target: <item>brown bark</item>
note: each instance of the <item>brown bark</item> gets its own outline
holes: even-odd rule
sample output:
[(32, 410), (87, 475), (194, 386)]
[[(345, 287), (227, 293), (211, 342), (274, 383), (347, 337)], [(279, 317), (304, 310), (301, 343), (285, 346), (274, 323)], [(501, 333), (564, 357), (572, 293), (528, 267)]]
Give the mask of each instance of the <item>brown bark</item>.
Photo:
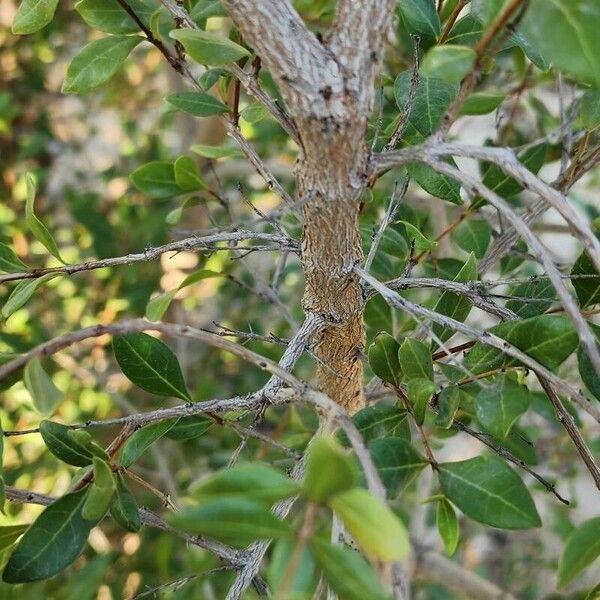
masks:
[(317, 373), (320, 389), (352, 413), (364, 407), (362, 351), (365, 344), (363, 318), (364, 302), (360, 282), (351, 269), (363, 259), (358, 221), (360, 199), (366, 186), (369, 154), (366, 145), (367, 120), (372, 108), (374, 78), (379, 69), (384, 41), (394, 7), (394, 0), (339, 0), (336, 7), (336, 17), (328, 39), (323, 42), (309, 31), (288, 0), (223, 0), (232, 18), (245, 38), (254, 48), (279, 85), (299, 135), (300, 153), (296, 173), (297, 197), (304, 200), (303, 265), (305, 278), (304, 309), (323, 317), (328, 324), (315, 341), (315, 351), (321, 362)]

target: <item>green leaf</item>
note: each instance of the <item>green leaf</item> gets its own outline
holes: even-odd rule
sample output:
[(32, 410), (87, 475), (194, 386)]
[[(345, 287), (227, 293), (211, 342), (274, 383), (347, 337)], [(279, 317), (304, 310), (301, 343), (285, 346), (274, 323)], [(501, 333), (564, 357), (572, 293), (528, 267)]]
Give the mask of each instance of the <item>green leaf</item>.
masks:
[(42, 438), (48, 449), (55, 456), (60, 460), (70, 465), (82, 467), (92, 464), (93, 456), (88, 444), (91, 438), (86, 431), (75, 431), (64, 425), (51, 421), (43, 420), (39, 427)]
[(148, 424), (135, 432), (127, 441), (124, 445), (120, 461), (123, 466), (128, 467), (134, 462), (156, 441), (164, 436), (177, 422), (179, 418), (172, 418)]
[(123, 373), (134, 383), (144, 390), (157, 395), (166, 396), (174, 396), (187, 401), (191, 401), (177, 357), (168, 346), (158, 339), (147, 334), (139, 332), (113, 337), (113, 350), (117, 361)]
[(400, 14), (407, 30), (411, 33), (420, 35), (432, 40), (438, 37), (440, 33), (440, 20), (434, 4), (432, 0), (405, 0), (398, 5)]
[(580, 101), (580, 114), (583, 127), (589, 131), (593, 131), (599, 127), (600, 127), (600, 90), (590, 90), (583, 95)]
[(240, 149), (236, 148), (231, 148), (220, 146), (214, 146), (199, 144), (195, 144), (190, 147), (191, 150), (204, 157), (210, 159), (215, 159), (235, 157), (243, 157), (244, 155)]
[(474, 50), (468, 46), (445, 44), (441, 46), (437, 45), (432, 47), (426, 54), (422, 62), (421, 69), (422, 74), (428, 78), (437, 78), (452, 83), (459, 83), (471, 70), (475, 62), (476, 54)]
[(520, 417), (528, 409), (530, 402), (530, 396), (527, 387), (516, 382), (511, 376), (504, 374), (495, 378), (492, 385), (482, 388), (476, 398), (475, 404), (477, 418), (484, 428), (497, 437), (504, 438), (508, 435), (512, 427)]
[[(577, 356), (579, 373), (583, 382), (591, 393), (600, 401), (600, 378), (584, 346), (580, 343), (577, 350)], [(590, 324), (595, 334), (597, 342), (597, 345), (600, 349), (600, 327)]]
[(439, 427), (446, 429), (451, 427), (464, 395), (459, 385), (445, 387), (440, 393), (437, 400), (437, 414), (435, 423)]
[(34, 406), (38, 412), (46, 416), (51, 415), (54, 411), (62, 398), (62, 394), (48, 375), (43, 368), (41, 362), (38, 358), (33, 358), (27, 364), (24, 369), (24, 376), (23, 381), (32, 398)]
[(368, 356), (369, 364), (372, 370), (380, 379), (397, 387), (401, 384), (402, 376), (400, 365), (398, 358), (398, 354), (400, 347), (398, 343), (392, 336), (385, 332), (381, 332), (376, 337), (368, 350)]
[(567, 539), (559, 560), (558, 571), (558, 584), (559, 588), (565, 586), (572, 581), (579, 573), (593, 562), (600, 554), (600, 517), (596, 517), (585, 521), (578, 527), (571, 532)]
[(318, 565), (322, 571), (327, 584), (335, 591), (341, 600), (388, 600), (388, 596), (384, 592), (377, 576), (370, 566), (360, 554), (353, 550), (337, 545), (333, 545), (315, 538), (311, 545)]
[[(578, 298), (581, 307), (584, 308), (593, 304), (600, 303), (600, 275), (596, 270), (589, 256), (583, 251), (577, 259), (572, 269), (571, 274), (573, 276), (572, 283)], [(578, 275), (583, 277), (577, 278)]]
[(116, 486), (114, 475), (109, 465), (98, 457), (94, 456), (93, 461), (93, 467), (94, 479), (87, 492), (87, 495), (82, 510), (82, 517), (87, 520), (94, 522), (100, 521), (108, 511), (115, 492)]
[(513, 287), (509, 288), (508, 295), (523, 298), (523, 300), (515, 299), (509, 300), (506, 304), (506, 308), (514, 312), (523, 319), (534, 317), (544, 313), (552, 304), (556, 296), (554, 288), (549, 279), (534, 279), (530, 281), (521, 283)]
[(206, 117), (229, 112), (229, 108), (213, 96), (207, 93), (189, 91), (187, 92), (181, 92), (172, 94), (166, 97), (167, 102), (179, 109), (183, 111), (199, 117)]
[[(141, 28), (119, 4), (117, 0), (81, 0), (75, 4), (75, 8), (79, 13), (88, 26), (96, 30), (111, 34), (129, 34), (138, 32)], [(154, 9), (141, 0), (127, 0), (128, 4), (144, 24), (148, 26)]]
[[(448, 291), (444, 291), (435, 306), (434, 311), (442, 315), (447, 316), (462, 322), (466, 319), (470, 312), (471, 308), (471, 304), (468, 298)], [(453, 281), (461, 283), (477, 280), (477, 270), (475, 256), (472, 252), (456, 276)], [(442, 342), (447, 341), (455, 332), (451, 329), (438, 324), (433, 324), (433, 331), (436, 337)]]
[[(522, 185), (508, 175), (504, 173), (500, 167), (494, 164), (485, 164), (483, 171), (483, 184), (497, 194), (505, 198), (509, 198), (516, 195), (523, 190)], [(541, 143), (526, 150), (518, 155), (518, 160), (533, 173), (537, 173), (543, 164), (546, 157), (548, 147), (546, 143)]]
[(476, 92), (471, 94), (470, 94), (461, 107), (460, 115), (481, 115), (490, 113), (497, 108), (503, 102), (507, 95), (482, 92)]
[(175, 179), (176, 182), (179, 187), (186, 192), (203, 190), (207, 188), (207, 186), (201, 175), (197, 162), (192, 158), (182, 154), (175, 162), (173, 166)]
[(113, 77), (131, 52), (144, 38), (136, 36), (110, 36), (93, 41), (85, 46), (72, 60), (67, 69), (66, 77), (62, 87), (62, 93), (80, 93), (88, 91), (105, 83)]
[(4, 244), (0, 243), (0, 271), (7, 273), (19, 273), (27, 270), (27, 266), (21, 261), (10, 247)]
[[(415, 163), (407, 166), (407, 171), (411, 178), (415, 180), (425, 191), (433, 196), (450, 202), (456, 205), (462, 205), (463, 201), (460, 194), (461, 185), (457, 180), (448, 176), (439, 173), (427, 165), (420, 163)], [(457, 166), (453, 158), (443, 158), (442, 160), (453, 167)]]
[(459, 227), (454, 232), (452, 236), (454, 240), (461, 249), (467, 252), (473, 252), (476, 258), (480, 259), (484, 257), (491, 240), (492, 231), (486, 220), (478, 219), (468, 219), (463, 221)]
[[(442, 118), (456, 96), (458, 89), (458, 85), (437, 79), (421, 77), (417, 89), (404, 136), (404, 140), (411, 145), (424, 140), (437, 128)], [(404, 71), (395, 80), (394, 89), (397, 105), (403, 111), (410, 93), (412, 72)]]
[(141, 528), (141, 521), (136, 501), (133, 495), (127, 486), (122, 475), (117, 474), (116, 479), (116, 489), (110, 507), (110, 513), (114, 520), (123, 528), (127, 531), (136, 532)]
[(443, 492), (465, 515), (476, 521), (495, 527), (506, 529), (527, 529), (541, 526), (541, 521), (534, 503), (527, 489), (517, 474), (502, 460), (494, 456), (479, 456), (465, 461), (446, 463), (438, 465), (440, 481)]
[(176, 289), (168, 291), (153, 298), (149, 301), (146, 307), (146, 316), (149, 320), (154, 321), (160, 320), (168, 308), (178, 291), (207, 278), (216, 277), (220, 275), (218, 272), (206, 269), (200, 269), (187, 276), (181, 284)]
[(15, 15), (12, 26), (12, 33), (19, 35), (28, 34), (35, 32), (41, 29), (51, 22), (54, 16), (56, 8), (58, 4), (58, 0), (22, 0)]
[(2, 317), (6, 319), (19, 309), (25, 305), (33, 295), (37, 288), (41, 286), (48, 281), (59, 275), (56, 273), (49, 273), (35, 279), (29, 279), (20, 281), (14, 288), (6, 302), (2, 308), (1, 313)]
[(34, 178), (30, 173), (26, 173), (26, 181), (27, 191), (25, 212), (26, 216), (26, 224), (37, 240), (41, 242), (52, 255), (65, 265), (66, 263), (61, 257), (55, 241), (42, 222), (36, 216), (34, 210), (34, 204), (36, 193), (36, 183)]
[(203, 502), (225, 496), (247, 498), (270, 506), (279, 500), (296, 495), (301, 488), (298, 484), (271, 467), (259, 463), (255, 464), (247, 463), (222, 470), (207, 477), (194, 487), (193, 496)]
[(239, 548), (244, 547), (259, 539), (267, 539), (288, 537), (291, 532), (289, 525), (275, 516), (267, 507), (258, 502), (243, 498), (231, 497), (210, 501), (199, 506), (182, 510), (169, 516), (168, 520), (170, 524), (185, 531), (213, 538)]
[(47, 507), (27, 530), (13, 552), (3, 573), (3, 581), (10, 583), (24, 583), (50, 578), (64, 569), (74, 561), (82, 551), (94, 523), (82, 518), (82, 510), (86, 495), (86, 489), (78, 492), (65, 495)]
[(406, 338), (400, 347), (398, 356), (403, 378), (406, 381), (417, 378), (421, 378), (433, 380), (433, 363), (429, 346), (422, 342), (412, 338)]
[(29, 524), (21, 524), (17, 525), (10, 525), (0, 526), (0, 552), (3, 552), (14, 544), (29, 527)]
[[(578, 335), (570, 322), (566, 317), (557, 315), (542, 315), (533, 318), (502, 323), (493, 327), (489, 331), (510, 343), (549, 369), (555, 371), (575, 350), (578, 343)], [(505, 355), (499, 350), (478, 342), (469, 353), (466, 359), (466, 365), (473, 373), (477, 374), (508, 366), (519, 364), (516, 360)]]
[(532, 0), (520, 28), (525, 37), (539, 52), (547, 60), (566, 73), (584, 81), (600, 85), (600, 39), (597, 34), (600, 23), (600, 4), (595, 0)]
[(317, 503), (323, 503), (331, 496), (351, 488), (357, 483), (357, 473), (353, 462), (343, 449), (331, 436), (321, 435), (315, 439), (309, 447), (306, 465), (306, 472), (303, 483), (303, 489), (310, 499)]
[(199, 30), (183, 29), (177, 29), (170, 32), (170, 37), (179, 41), (184, 47), (188, 55), (195, 61), (199, 63), (214, 66), (226, 65), (234, 62), (250, 54), (247, 50), (223, 36)]
[(373, 440), (367, 444), (373, 461), (390, 497), (395, 497), (422, 469), (428, 465), (428, 461), (405, 439), (397, 437), (386, 437)]
[(352, 418), (353, 423), (358, 430), (365, 442), (384, 437), (395, 436), (410, 440), (410, 429), (408, 421), (408, 414), (406, 410), (396, 405), (375, 404), (374, 406), (367, 407), (356, 413)]
[(405, 527), (396, 515), (380, 500), (364, 489), (356, 487), (335, 495), (329, 499), (329, 505), (342, 521), (350, 534), (362, 551), (375, 559), (386, 561), (403, 560), (408, 554), (410, 545)]
[(419, 426), (423, 424), (428, 404), (436, 390), (434, 382), (429, 379), (419, 378), (415, 378), (408, 381), (407, 388), (407, 395), (412, 404), (415, 421)]
[(437, 242), (429, 239), (416, 227), (409, 222), (400, 220), (396, 222), (405, 227), (407, 236), (410, 240), (415, 242), (415, 248), (419, 251), (429, 251), (437, 246)]
[(448, 556), (452, 556), (455, 552), (459, 541), (459, 523), (455, 512), (451, 504), (445, 497), (437, 502), (436, 519), (437, 528), (444, 545), (445, 551)]
[(472, 13), (469, 13), (458, 20), (452, 28), (447, 38), (446, 43), (474, 46), (481, 36), (482, 30), (482, 26), (480, 22)]
[(140, 167), (131, 173), (130, 179), (133, 184), (138, 190), (152, 198), (158, 199), (170, 197), (181, 194), (184, 190), (179, 186), (175, 177), (175, 172), (173, 163), (166, 161), (152, 161)]
[(223, 7), (220, 0), (201, 0), (194, 6), (190, 13), (190, 17), (197, 23), (199, 24), (204, 20), (211, 17), (227, 17), (228, 14)]
[(215, 422), (211, 419), (198, 414), (193, 416), (179, 418), (175, 425), (169, 429), (165, 435), (167, 438), (178, 441), (196, 439), (205, 433)]

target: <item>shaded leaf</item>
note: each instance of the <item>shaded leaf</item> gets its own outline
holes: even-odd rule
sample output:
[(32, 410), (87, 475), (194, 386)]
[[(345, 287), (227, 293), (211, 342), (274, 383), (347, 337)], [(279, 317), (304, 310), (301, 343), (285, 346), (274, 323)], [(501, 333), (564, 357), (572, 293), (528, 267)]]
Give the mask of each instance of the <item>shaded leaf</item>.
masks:
[(93, 468), (94, 480), (88, 489), (87, 494), (82, 510), (82, 517), (87, 520), (94, 522), (100, 521), (107, 512), (111, 503), (116, 487), (115, 479), (110, 467), (106, 462), (95, 456), (93, 459)]
[(378, 334), (368, 350), (368, 354), (369, 364), (375, 375), (384, 381), (397, 387), (401, 384), (402, 377), (398, 354), (400, 347), (398, 343), (392, 336), (385, 332)]
[(229, 64), (234, 62), (245, 56), (251, 55), (247, 50), (223, 36), (199, 30), (183, 29), (177, 29), (170, 32), (170, 36), (180, 42), (184, 47), (188, 55), (195, 61), (199, 63), (214, 66), (219, 66)]
[(426, 54), (421, 65), (421, 71), (424, 76), (428, 78), (435, 78), (452, 83), (459, 83), (471, 70), (475, 62), (476, 54), (474, 50), (468, 46), (448, 44), (433, 46)]
[(490, 113), (497, 108), (502, 103), (506, 96), (502, 94), (498, 94), (482, 92), (476, 92), (469, 95), (461, 107), (461, 115), (481, 115)]
[(130, 179), (133, 184), (138, 190), (152, 198), (160, 199), (175, 196), (182, 193), (183, 191), (176, 181), (174, 167), (173, 163), (166, 161), (152, 161), (138, 168), (130, 174)]
[(58, 273), (49, 273), (35, 279), (28, 279), (20, 281), (14, 288), (6, 302), (2, 308), (1, 313), (3, 318), (6, 319), (12, 315), (16, 311), (25, 305), (33, 295), (37, 288), (40, 287), (48, 281), (58, 276)]
[(571, 274), (573, 276), (572, 283), (582, 308), (600, 302), (600, 274), (596, 271), (592, 262), (588, 255), (583, 251), (577, 259), (572, 269)]
[(165, 435), (177, 422), (179, 418), (172, 418), (148, 424), (137, 431), (126, 441), (123, 447), (120, 462), (123, 466), (128, 467), (134, 462), (156, 441)]
[(134, 383), (144, 390), (154, 394), (165, 396), (173, 396), (186, 400), (191, 400), (185, 384), (179, 363), (176, 356), (168, 346), (158, 339), (144, 333), (139, 332), (113, 337), (113, 350), (118, 363), (123, 373)]
[(433, 364), (430, 349), (428, 345), (418, 340), (411, 338), (406, 338), (400, 347), (398, 356), (400, 365), (404, 380), (408, 381), (417, 378), (421, 378), (433, 380)]
[(438, 37), (440, 33), (440, 20), (434, 4), (432, 0), (405, 0), (399, 4), (399, 9), (401, 17), (406, 27), (409, 32), (418, 34), (432, 40)]
[(463, 461), (438, 464), (441, 487), (446, 497), (473, 520), (495, 527), (506, 529), (527, 529), (541, 526), (541, 521), (529, 492), (519, 477), (503, 460), (493, 456), (481, 456)]
[(116, 489), (110, 507), (110, 513), (114, 520), (123, 528), (127, 531), (136, 532), (141, 528), (141, 521), (137, 504), (133, 495), (127, 486), (122, 475), (116, 474)]
[(459, 541), (459, 523), (455, 512), (451, 504), (445, 497), (437, 502), (436, 517), (436, 526), (444, 544), (445, 552), (448, 556), (452, 556), (455, 552)]
[(578, 574), (595, 560), (600, 554), (600, 517), (596, 517), (585, 521), (570, 534), (561, 553), (558, 569), (558, 581), (559, 587), (563, 587), (573, 580)]
[(183, 155), (177, 158), (173, 166), (175, 180), (177, 185), (184, 191), (197, 191), (206, 189), (207, 185), (201, 175), (197, 162), (193, 158)]
[(88, 444), (92, 437), (85, 431), (76, 432), (64, 425), (51, 421), (45, 420), (40, 423), (39, 429), (44, 442), (52, 454), (62, 461), (70, 465), (82, 467), (92, 464), (93, 456)]
[(212, 95), (207, 93), (187, 91), (188, 92), (180, 92), (172, 94), (166, 97), (167, 102), (179, 109), (183, 111), (199, 117), (206, 117), (229, 112), (229, 108)]
[(492, 231), (486, 220), (479, 219), (465, 219), (453, 233), (452, 238), (462, 250), (469, 252), (473, 252), (476, 258), (480, 259), (484, 257), (491, 240)]
[(408, 381), (407, 388), (407, 395), (412, 405), (414, 418), (417, 425), (422, 425), (424, 421), (426, 410), (431, 399), (436, 390), (434, 382), (429, 379), (419, 378), (415, 378)]
[(0, 271), (7, 273), (17, 273), (27, 271), (27, 267), (18, 257), (10, 247), (5, 244), (0, 243)]
[(23, 381), (32, 398), (33, 403), (37, 411), (42, 414), (47, 416), (52, 414), (62, 398), (62, 394), (43, 368), (39, 358), (33, 358), (25, 365), (24, 372)]

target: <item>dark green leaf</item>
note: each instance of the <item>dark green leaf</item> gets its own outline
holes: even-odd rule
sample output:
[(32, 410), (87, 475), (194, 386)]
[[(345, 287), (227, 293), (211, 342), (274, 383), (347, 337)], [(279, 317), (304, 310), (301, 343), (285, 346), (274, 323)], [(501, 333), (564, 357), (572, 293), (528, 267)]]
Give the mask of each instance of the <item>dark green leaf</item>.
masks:
[(136, 36), (110, 36), (90, 42), (74, 57), (68, 67), (66, 77), (62, 87), (62, 93), (80, 93), (88, 91), (110, 80), (117, 72), (130, 53), (144, 38)]
[(515, 423), (528, 409), (530, 402), (529, 391), (526, 386), (518, 383), (509, 375), (501, 375), (496, 377), (492, 385), (482, 388), (476, 398), (476, 414), (479, 421), (489, 432), (498, 437), (502, 438), (506, 437)]
[[(465, 320), (469, 314), (471, 309), (471, 304), (468, 298), (448, 291), (444, 291), (435, 306), (434, 311), (442, 315), (448, 316), (461, 322)], [(456, 276), (453, 281), (463, 283), (477, 280), (477, 271), (475, 255), (471, 254)], [(436, 337), (442, 342), (447, 341), (455, 332), (451, 329), (438, 324), (433, 324), (433, 331)]]
[[(581, 378), (583, 382), (591, 393), (600, 401), (600, 378), (584, 346), (580, 343), (577, 350), (578, 367)], [(600, 327), (591, 324), (592, 329), (596, 335), (597, 345), (600, 349)]]
[(451, 504), (445, 497), (437, 502), (436, 519), (437, 528), (444, 545), (445, 551), (448, 556), (452, 556), (455, 552), (459, 541), (459, 523), (454, 509)]
[(296, 495), (301, 488), (298, 484), (271, 467), (258, 463), (254, 464), (248, 463), (228, 468), (213, 474), (202, 480), (194, 489), (193, 496), (202, 501), (211, 500), (224, 496), (245, 498), (264, 503), (270, 506), (279, 500)]
[[(441, 80), (421, 77), (417, 89), (415, 97), (409, 117), (404, 139), (411, 144), (417, 143), (430, 135), (436, 128), (457, 94), (458, 86)], [(398, 76), (394, 85), (395, 96), (398, 107), (403, 111), (409, 96), (412, 75), (410, 71), (405, 71)]]
[[(578, 343), (578, 336), (571, 323), (566, 317), (555, 315), (543, 315), (519, 321), (507, 322), (492, 327), (489, 331), (515, 346), (549, 369), (554, 371), (575, 351)], [(467, 356), (467, 366), (473, 373), (477, 374), (497, 369), (503, 366), (510, 366), (517, 364), (516, 360), (506, 356), (499, 350), (478, 342)]]
[(418, 425), (422, 425), (424, 421), (426, 410), (431, 399), (436, 390), (434, 382), (429, 379), (420, 378), (410, 379), (407, 385), (407, 395), (413, 407), (413, 415), (417, 424)]
[(219, 66), (229, 64), (234, 62), (245, 56), (251, 55), (247, 50), (223, 36), (199, 30), (183, 29), (177, 29), (170, 32), (170, 36), (180, 42), (184, 47), (186, 51), (193, 60), (199, 63), (214, 66)]
[(221, 498), (203, 504), (197, 507), (184, 509), (171, 515), (168, 520), (174, 526), (189, 532), (210, 537), (237, 547), (244, 547), (255, 540), (286, 537), (290, 535), (291, 531), (287, 523), (279, 519), (264, 505), (248, 499), (240, 498)]
[(12, 26), (12, 32), (19, 35), (32, 33), (41, 29), (51, 22), (54, 16), (56, 8), (58, 4), (58, 0), (22, 0), (15, 15)]
[(89, 447), (89, 442), (91, 438), (87, 432), (83, 431), (77, 432), (64, 425), (50, 421), (45, 420), (40, 423), (40, 433), (45, 444), (52, 454), (62, 461), (68, 464), (81, 467), (92, 464), (93, 455)]
[(187, 192), (205, 190), (207, 186), (201, 175), (197, 162), (192, 158), (186, 155), (181, 155), (175, 162), (173, 166), (175, 179), (178, 186), (183, 190)]
[(405, 439), (397, 437), (386, 437), (370, 441), (368, 445), (373, 461), (390, 496), (395, 497), (412, 479), (419, 472), (428, 465), (428, 461), (414, 449), (412, 445)]
[[(571, 274), (573, 276), (572, 283), (582, 308), (600, 302), (600, 274), (596, 271), (592, 262), (586, 253), (582, 252), (577, 259), (572, 269)], [(583, 276), (578, 278), (577, 276)]]
[(403, 21), (407, 29), (410, 33), (422, 35), (427, 39), (434, 40), (440, 33), (440, 21), (433, 0), (405, 0), (399, 4), (399, 10)]
[(505, 529), (526, 529), (541, 526), (541, 521), (534, 503), (527, 489), (517, 474), (502, 460), (493, 456), (480, 456), (467, 460), (439, 465), (439, 475), (443, 493), (470, 518), (485, 524)]
[(535, 279), (531, 281), (521, 283), (509, 289), (509, 296), (517, 296), (523, 300), (514, 299), (507, 302), (506, 307), (514, 312), (523, 319), (530, 318), (542, 314), (551, 306), (556, 295), (554, 288), (549, 279)]
[(406, 338), (400, 347), (398, 355), (401, 371), (403, 375), (403, 379), (406, 381), (417, 378), (421, 378), (433, 380), (433, 363), (429, 345), (412, 338)]
[(133, 495), (127, 486), (122, 475), (117, 474), (116, 479), (116, 490), (110, 506), (110, 511), (111, 515), (116, 522), (127, 531), (136, 532), (141, 528), (141, 521), (136, 501)]
[(447, 430), (453, 423), (455, 415), (459, 408), (463, 397), (463, 393), (459, 385), (445, 387), (438, 396), (438, 401), (436, 421), (436, 425)]
[(410, 428), (408, 422), (408, 412), (396, 405), (391, 405), (377, 404), (363, 409), (354, 415), (352, 419), (354, 424), (366, 442), (383, 437), (396, 436), (410, 441)]
[(171, 418), (149, 424), (135, 432), (127, 441), (123, 448), (120, 461), (123, 466), (128, 467), (134, 462), (156, 441), (165, 435), (177, 422), (178, 418)]
[[(316, 567), (314, 557), (309, 547), (305, 547), (303, 551), (296, 571), (288, 589), (288, 597), (292, 600), (307, 600), (312, 597), (312, 593), (315, 585), (315, 573)], [(282, 539), (277, 541), (274, 545), (270, 561), (267, 570), (267, 580), (272, 590), (277, 591), (280, 587), (287, 571), (290, 560), (293, 555), (294, 541)]]
[(30, 526), (27, 524), (23, 524), (21, 525), (10, 525), (0, 526), (0, 552), (4, 552), (8, 547), (9, 549)]
[(476, 258), (480, 259), (484, 257), (491, 240), (492, 231), (486, 220), (479, 219), (466, 219), (461, 224), (454, 232), (452, 236), (454, 240), (461, 249), (467, 252), (473, 252)]
[(329, 505), (339, 517), (350, 534), (364, 553), (376, 559), (386, 561), (403, 560), (409, 552), (409, 544), (408, 535), (404, 526), (397, 516), (380, 500), (364, 489), (356, 487), (337, 494), (330, 498)]
[(189, 401), (190, 399), (177, 358), (168, 346), (158, 339), (144, 333), (133, 333), (122, 336), (114, 336), (113, 341), (113, 350), (118, 363), (124, 374), (134, 383), (144, 390), (154, 394), (165, 396), (174, 396)]
[(585, 521), (570, 534), (562, 551), (559, 562), (558, 573), (559, 587), (563, 587), (573, 580), (578, 574), (595, 560), (600, 554), (600, 517), (596, 517)]
[(183, 111), (199, 117), (206, 117), (229, 112), (229, 108), (213, 96), (207, 93), (195, 92), (190, 91), (188, 92), (181, 92), (169, 95), (166, 99), (170, 104)]
[(368, 354), (369, 364), (373, 372), (384, 381), (397, 387), (401, 384), (402, 377), (398, 354), (400, 347), (398, 343), (392, 336), (385, 332), (378, 334), (374, 341), (368, 349)]
[(83, 549), (91, 529), (95, 523), (85, 520), (81, 515), (86, 496), (86, 489), (78, 492), (65, 495), (46, 508), (26, 532), (12, 554), (3, 573), (3, 581), (10, 583), (23, 583), (50, 578), (60, 572), (74, 561)]
[(179, 418), (177, 422), (168, 430), (165, 436), (170, 439), (180, 441), (195, 439), (203, 435), (211, 426), (215, 422), (211, 419), (200, 415), (195, 416), (185, 417)]
[(2, 308), (1, 313), (3, 318), (6, 319), (12, 315), (16, 311), (25, 305), (33, 295), (37, 288), (40, 287), (48, 281), (58, 276), (56, 273), (48, 273), (36, 279), (28, 279), (20, 281), (14, 288), (5, 304)]
[[(464, 204), (460, 194), (460, 183), (455, 179), (439, 173), (427, 165), (421, 163), (409, 164), (407, 170), (411, 178), (415, 180), (425, 191), (433, 196), (450, 202), (457, 205)], [(455, 161), (451, 158), (443, 158), (444, 162), (456, 167)]]

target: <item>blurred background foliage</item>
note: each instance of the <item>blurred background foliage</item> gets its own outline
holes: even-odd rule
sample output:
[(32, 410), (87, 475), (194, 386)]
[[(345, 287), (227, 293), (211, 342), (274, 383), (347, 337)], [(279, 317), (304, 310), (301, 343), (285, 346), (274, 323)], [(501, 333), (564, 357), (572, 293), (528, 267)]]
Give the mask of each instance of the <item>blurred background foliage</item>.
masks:
[[(0, 14), (0, 236), (29, 268), (58, 265), (28, 232), (24, 224), (25, 172), (34, 172), (40, 188), (35, 208), (53, 234), (69, 263), (139, 252), (195, 232), (250, 219), (277, 206), (279, 201), (244, 159), (207, 160), (192, 152), (192, 144), (233, 145), (216, 118), (198, 120), (172, 109), (164, 100), (165, 92), (185, 89), (154, 48), (139, 47), (111, 82), (90, 94), (71, 96), (60, 92), (67, 63), (94, 33), (86, 26), (70, 2), (61, 2), (53, 23), (33, 35), (20, 37), (9, 33), (17, 1), (2, 0)], [(0, 352), (15, 354), (62, 333), (127, 316), (144, 316), (149, 298), (174, 289), (193, 271), (206, 268), (217, 274), (179, 292), (163, 319), (215, 331), (219, 326), (287, 339), (301, 321), (302, 278), (297, 257), (290, 255), (283, 264), (275, 253), (253, 253), (240, 259), (233, 251), (164, 255), (156, 261), (59, 277), (48, 283), (4, 323), (0, 332)], [(71, 568), (49, 581), (21, 586), (0, 585), (0, 598), (79, 600), (130, 598), (170, 581), (177, 582), (156, 592), (156, 597), (223, 599), (234, 575), (227, 571), (185, 579), (219, 564), (210, 553), (190, 548), (176, 538), (148, 528), (125, 534), (108, 520), (92, 532), (87, 549)], [(542, 138), (548, 143), (545, 160), (549, 165), (560, 157), (560, 143), (550, 135), (560, 124), (554, 75), (535, 68), (519, 47), (509, 45), (497, 58), (483, 89), (506, 96), (501, 111), (482, 117), (466, 117), (457, 124), (460, 139), (520, 146)], [(551, 594), (546, 575), (556, 564), (556, 548), (572, 527), (563, 506), (547, 501), (543, 509), (549, 530), (506, 533), (461, 520), (460, 560), (467, 567), (511, 588), (522, 599), (577, 597)], [(69, 423), (160, 408), (166, 402), (134, 387), (117, 368), (107, 336), (86, 341), (43, 362), (62, 398), (54, 419)], [(212, 426), (206, 435), (187, 441), (161, 440), (137, 467), (141, 476), (175, 499), (206, 473), (226, 465), (240, 438), (231, 428)], [(256, 390), (267, 380), (265, 375), (238, 358), (185, 339), (167, 340), (177, 355), (194, 400), (223, 398)], [(66, 492), (73, 470), (49, 455), (38, 435), (11, 438), (5, 445), (5, 483), (54, 495)], [(552, 472), (571, 481), (572, 496), (586, 507), (587, 483), (577, 477), (572, 446), (556, 424), (536, 417), (525, 424), (511, 448), (534, 464), (543, 460)], [(183, 197), (154, 200), (134, 189), (127, 175), (150, 160), (173, 160), (184, 153), (197, 160), (210, 189)], [(242, 120), (240, 129), (291, 192), (296, 149), (272, 119)], [(390, 130), (397, 115), (393, 86), (396, 75), (412, 66), (412, 44), (406, 28), (398, 17), (395, 42), (387, 55), (370, 134)], [(399, 216), (433, 240), (465, 210), (433, 198), (412, 184)], [(301, 406), (267, 409), (263, 428), (288, 447), (302, 449), (317, 427), (317, 417)], [(21, 382), (2, 392), (0, 419), (5, 430), (36, 427), (41, 418)], [(446, 238), (423, 262), (424, 274), (456, 273), (468, 255), (456, 240)], [(415, 324), (407, 317), (393, 316), (381, 298), (368, 303), (366, 316), (369, 342), (378, 331), (408, 332)], [(361, 216), (366, 248), (398, 174), (383, 177), (367, 199)], [(295, 4), (314, 31), (325, 31), (331, 20), (333, 1), (299, 0)], [(394, 253), (378, 257), (373, 273), (384, 279), (398, 274), (408, 257), (408, 240), (403, 226), (394, 226), (405, 243)], [(598, 173), (593, 173), (572, 194), (593, 219), (598, 217)], [(242, 456), (247, 459), (265, 458), (287, 468), (291, 459), (252, 439)], [(40, 512), (40, 507), (9, 503), (0, 524), (28, 523)], [(561, 261), (572, 261), (576, 251), (565, 232), (550, 220), (543, 225), (559, 247)], [(423, 583), (416, 586), (415, 598), (450, 600), (457, 597), (438, 585)], [(140, 504), (160, 512), (162, 501), (143, 487), (132, 486)], [(280, 358), (281, 346), (246, 339), (248, 346), (267, 357)], [(532, 264), (517, 258), (505, 263), (504, 275), (534, 273)], [(421, 482), (404, 491), (402, 507), (423, 496)], [(407, 292), (430, 307), (438, 300), (435, 292)], [(282, 270), (279, 300), (270, 302), (269, 286)], [(106, 446), (114, 431), (94, 430), (95, 439)], [(228, 31), (227, 19), (211, 18), (209, 27)], [(307, 378), (313, 367), (305, 357), (296, 372)], [(474, 24), (459, 21), (463, 44)], [(426, 508), (422, 517), (428, 527), (434, 524), (434, 510)], [(233, 96), (229, 80), (219, 82), (225, 99)], [(465, 456), (455, 445), (445, 452), (450, 456)], [(440, 452), (445, 441), (441, 435), (431, 443)], [(275, 93), (266, 73), (262, 84)], [(448, 1), (444, 10), (447, 15), (457, 2)], [(297, 224), (290, 218), (287, 225), (298, 234)], [(238, 415), (247, 426), (254, 416)], [(1, 286), (5, 298), (13, 285)], [(535, 452), (524, 439), (535, 439)], [(548, 409), (540, 400), (539, 415)], [(592, 447), (600, 452), (597, 434)], [(252, 103), (243, 96), (242, 107)]]

